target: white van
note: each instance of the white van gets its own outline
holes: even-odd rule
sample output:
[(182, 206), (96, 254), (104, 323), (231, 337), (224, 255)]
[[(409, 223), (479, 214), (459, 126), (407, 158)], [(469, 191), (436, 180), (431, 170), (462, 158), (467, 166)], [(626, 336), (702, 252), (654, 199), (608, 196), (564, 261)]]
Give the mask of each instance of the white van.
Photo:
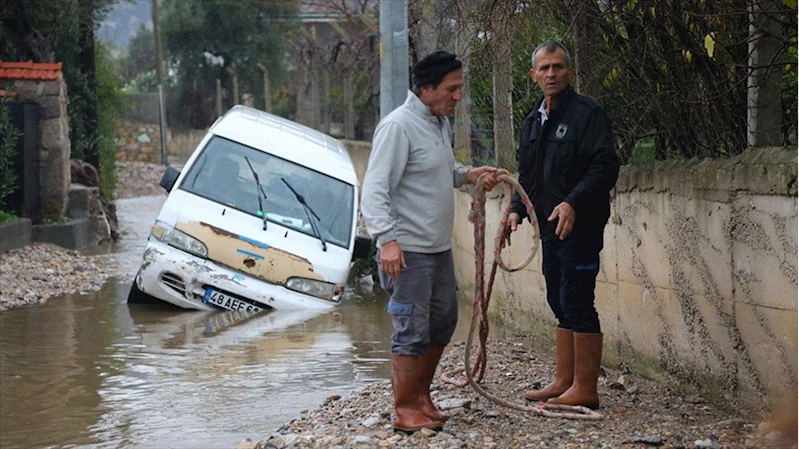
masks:
[(286, 119), (248, 107), (235, 106), (214, 124), (180, 171), (169, 166), (160, 184), (168, 191), (168, 196), (151, 231), (140, 268), (130, 291), (128, 302), (150, 302), (155, 299), (189, 309), (257, 312), (270, 309), (332, 308), (340, 301), (353, 257), (365, 257), (369, 251), (370, 240), (357, 236), (359, 187), (355, 169), (346, 148), (336, 139)]

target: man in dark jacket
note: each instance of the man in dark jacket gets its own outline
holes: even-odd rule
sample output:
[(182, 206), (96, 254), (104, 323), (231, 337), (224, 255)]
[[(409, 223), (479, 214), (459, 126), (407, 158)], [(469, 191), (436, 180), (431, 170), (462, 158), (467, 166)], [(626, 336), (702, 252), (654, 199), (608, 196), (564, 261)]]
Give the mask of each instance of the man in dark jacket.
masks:
[[(530, 76), (542, 89), (544, 96), (523, 120), (518, 151), (518, 166), (521, 184), (532, 201), (540, 228), (542, 241), (543, 271), (547, 288), (547, 300), (558, 322), (556, 334), (556, 375), (552, 383), (542, 389), (525, 392), (525, 398), (531, 401), (546, 401), (557, 404), (580, 405), (595, 409), (599, 406), (597, 383), (602, 351), (602, 335), (598, 315), (594, 306), (594, 290), (599, 267), (599, 254), (603, 246), (603, 233), (610, 214), (610, 192), (618, 177), (619, 163), (609, 117), (593, 99), (577, 94), (569, 85), (574, 73), (568, 52), (559, 42), (548, 42), (538, 46), (533, 53)], [(509, 218), (508, 244), (511, 233), (528, 214), (516, 193)]]

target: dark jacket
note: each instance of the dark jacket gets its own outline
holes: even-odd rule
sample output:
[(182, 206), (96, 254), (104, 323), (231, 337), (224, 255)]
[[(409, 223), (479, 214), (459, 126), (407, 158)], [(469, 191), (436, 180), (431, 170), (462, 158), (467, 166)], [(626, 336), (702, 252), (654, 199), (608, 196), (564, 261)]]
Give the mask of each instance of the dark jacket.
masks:
[[(539, 108), (543, 99), (527, 114), (522, 125), (517, 156), (520, 183), (533, 203), (539, 224), (542, 239), (555, 239), (556, 220), (552, 222), (547, 221), (555, 206), (564, 201), (570, 204), (575, 210), (575, 225), (572, 233), (602, 231), (610, 215), (610, 200), (609, 193), (615, 184), (619, 174), (619, 162), (616, 152), (616, 142), (612, 133), (610, 119), (604, 111), (593, 99), (578, 94), (568, 86), (551, 110), (546, 123), (541, 127)], [(523, 219), (527, 214), (518, 194), (514, 193), (511, 212), (518, 212)]]

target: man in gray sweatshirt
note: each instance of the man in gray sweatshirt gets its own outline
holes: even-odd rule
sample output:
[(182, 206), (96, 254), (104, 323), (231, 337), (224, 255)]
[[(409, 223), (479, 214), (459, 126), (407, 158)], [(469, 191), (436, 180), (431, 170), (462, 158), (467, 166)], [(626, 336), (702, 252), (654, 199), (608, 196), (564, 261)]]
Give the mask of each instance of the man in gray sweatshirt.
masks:
[(404, 104), (385, 117), (377, 126), (363, 187), (361, 207), (369, 234), (377, 240), (380, 283), (391, 298), (386, 310), (392, 315), (393, 331), (391, 340), (392, 360), (392, 383), (395, 405), (394, 429), (409, 432), (425, 428), (439, 428), (447, 418), (431, 401), (429, 388), (444, 348), (450, 341), (457, 323), (458, 309), (451, 243), (454, 215), (454, 188), (476, 181), (486, 175), (486, 188), (490, 189), (497, 184), (495, 167), (482, 167), (470, 169), (456, 165), (451, 144), (452, 130), (447, 117), (453, 114), (456, 103), (462, 99), (461, 89), (463, 82), (462, 65), (453, 54), (440, 51), (426, 57), (413, 66), (414, 91), (410, 91)]

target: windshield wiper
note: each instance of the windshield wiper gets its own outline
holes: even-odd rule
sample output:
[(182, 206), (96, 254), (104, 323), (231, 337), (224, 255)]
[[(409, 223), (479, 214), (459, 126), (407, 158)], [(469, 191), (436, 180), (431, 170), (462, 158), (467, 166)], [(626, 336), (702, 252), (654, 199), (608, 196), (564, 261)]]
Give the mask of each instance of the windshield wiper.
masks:
[(248, 165), (251, 170), (253, 176), (256, 183), (258, 200), (259, 206), (259, 213), (261, 214), (263, 221), (263, 230), (267, 230), (267, 214), (264, 208), (264, 204), (267, 200), (267, 196), (259, 180), (259, 176), (251, 164), (249, 158), (245, 156), (245, 159)]
[(288, 182), (285, 178), (281, 177), (281, 179), (284, 183), (291, 191), (300, 204), (303, 206), (309, 221), (316, 236), (318, 237), (322, 244), (323, 251), (327, 251), (327, 246), (326, 242), (319, 229), (316, 222), (311, 218), (311, 214), (320, 222), (322, 221), (318, 216), (313, 210), (306, 202), (304, 196), (298, 193)]

